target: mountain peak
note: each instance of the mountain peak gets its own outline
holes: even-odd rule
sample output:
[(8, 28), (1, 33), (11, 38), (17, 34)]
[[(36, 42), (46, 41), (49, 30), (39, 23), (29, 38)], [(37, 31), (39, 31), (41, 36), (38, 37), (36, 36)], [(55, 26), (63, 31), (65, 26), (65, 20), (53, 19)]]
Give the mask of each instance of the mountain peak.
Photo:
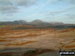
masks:
[(44, 23), (44, 22), (38, 19), (33, 21), (32, 20), (31, 24), (39, 24)]
[(44, 22), (38, 19), (31, 22)]

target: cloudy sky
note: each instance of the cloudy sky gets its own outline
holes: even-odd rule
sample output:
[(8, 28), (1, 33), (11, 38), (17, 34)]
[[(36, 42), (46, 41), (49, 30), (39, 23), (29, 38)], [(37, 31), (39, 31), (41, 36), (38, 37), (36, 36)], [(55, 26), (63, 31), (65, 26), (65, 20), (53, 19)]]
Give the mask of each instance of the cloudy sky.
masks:
[(51, 22), (58, 22), (71, 23), (75, 24), (75, 0), (0, 0), (0, 21), (6, 21), (21, 20), (32, 21), (33, 20), (40, 19), (44, 21)]

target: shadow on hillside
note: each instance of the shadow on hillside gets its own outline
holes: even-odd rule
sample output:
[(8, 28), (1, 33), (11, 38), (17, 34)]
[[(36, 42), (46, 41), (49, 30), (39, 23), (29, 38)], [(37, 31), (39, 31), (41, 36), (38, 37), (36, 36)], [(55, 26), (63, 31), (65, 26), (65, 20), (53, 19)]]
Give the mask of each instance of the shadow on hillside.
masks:
[[(43, 55), (49, 56), (47, 55), (52, 56), (58, 56), (57, 53), (57, 51), (51, 49), (47, 49), (37, 48), (6, 48), (8, 49), (0, 50), (0, 56), (39, 56), (45, 54)], [(48, 55), (46, 54), (44, 53), (48, 53)]]

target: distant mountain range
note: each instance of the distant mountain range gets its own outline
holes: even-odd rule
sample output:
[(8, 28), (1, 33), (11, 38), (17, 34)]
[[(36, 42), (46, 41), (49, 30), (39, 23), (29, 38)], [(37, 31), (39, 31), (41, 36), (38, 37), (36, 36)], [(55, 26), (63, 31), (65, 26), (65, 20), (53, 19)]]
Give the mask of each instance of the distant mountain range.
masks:
[(55, 28), (66, 28), (70, 27), (75, 28), (75, 24), (65, 24), (61, 22), (50, 22), (52, 23), (42, 21), (40, 20), (35, 20), (31, 22), (27, 22), (23, 20), (17, 20), (15, 21), (10, 21), (4, 22), (0, 22), (0, 25), (31, 25), (37, 27), (42, 27)]
[(27, 22), (23, 20), (15, 20), (17, 21), (12, 21), (0, 22), (0, 25), (17, 25), (21, 24), (28, 25), (26, 24), (31, 25), (42, 25), (40, 26), (45, 25), (43, 26), (48, 25), (63, 25), (65, 23), (59, 22), (50, 22), (52, 23), (42, 21), (40, 20), (35, 20), (31, 22)]

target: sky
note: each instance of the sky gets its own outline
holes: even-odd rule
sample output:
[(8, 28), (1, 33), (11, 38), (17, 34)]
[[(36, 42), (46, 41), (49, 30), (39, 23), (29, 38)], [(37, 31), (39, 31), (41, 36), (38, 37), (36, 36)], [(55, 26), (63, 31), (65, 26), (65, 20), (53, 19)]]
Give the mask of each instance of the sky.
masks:
[(75, 24), (75, 0), (0, 0), (0, 21), (8, 21), (21, 20), (25, 20), (29, 22), (34, 20), (38, 19), (49, 22), (59, 22), (68, 23)]

